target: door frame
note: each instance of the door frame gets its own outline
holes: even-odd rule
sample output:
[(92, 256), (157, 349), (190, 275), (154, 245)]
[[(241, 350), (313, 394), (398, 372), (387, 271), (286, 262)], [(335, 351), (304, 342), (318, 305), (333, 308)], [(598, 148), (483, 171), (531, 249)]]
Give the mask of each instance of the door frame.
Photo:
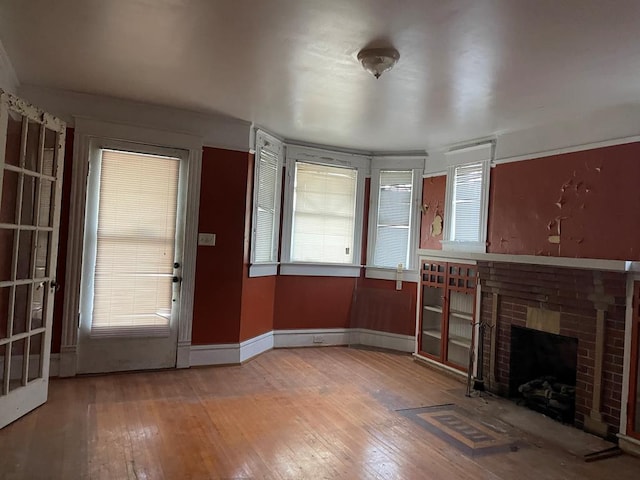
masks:
[(184, 234), (183, 243), (182, 286), (179, 305), (178, 322), (178, 340), (176, 362), (176, 368), (188, 368), (190, 364), (190, 354), (194, 299), (201, 169), (202, 165), (202, 138), (194, 135), (164, 131), (151, 128), (102, 121), (76, 116), (75, 123), (72, 172), (71, 201), (67, 261), (60, 360), (60, 377), (76, 376), (78, 357), (77, 353), (81, 280), (88, 170), (91, 145), (97, 139), (121, 141), (188, 151)]

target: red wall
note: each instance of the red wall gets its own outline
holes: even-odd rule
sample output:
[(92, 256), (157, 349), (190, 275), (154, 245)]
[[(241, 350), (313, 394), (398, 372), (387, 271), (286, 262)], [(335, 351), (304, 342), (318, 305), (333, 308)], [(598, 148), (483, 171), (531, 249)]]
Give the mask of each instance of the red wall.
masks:
[(199, 219), (199, 232), (216, 233), (216, 245), (212, 247), (198, 247), (197, 258), (192, 339), (192, 344), (237, 343), (240, 335), (245, 219), (245, 206), (249, 160), (246, 152), (241, 152), (205, 147), (203, 151), (202, 174)]
[(333, 277), (287, 276), (278, 276), (276, 282), (274, 329), (338, 328), (348, 328), (351, 316), (351, 306), (356, 278)]
[[(637, 219), (640, 208), (640, 190), (637, 185), (640, 174), (640, 142), (499, 165), (492, 170), (488, 232), (488, 251), (492, 253), (543, 255), (570, 257), (634, 260), (640, 259), (640, 224)], [(550, 243), (549, 236), (560, 235), (560, 243)]]
[(415, 335), (417, 283), (403, 282), (401, 290), (396, 290), (395, 281), (388, 280), (372, 279), (361, 277), (357, 284), (351, 326), (354, 327), (407, 335)]
[(425, 178), (423, 184), (423, 195), (422, 202), (423, 208), (426, 208), (426, 213), (423, 209), (421, 220), (420, 241), (420, 248), (436, 250), (443, 249), (440, 242), (443, 238), (444, 225), (443, 223), (442, 232), (436, 236), (432, 235), (431, 229), (434, 218), (438, 215), (444, 220), (445, 193), (446, 183), (446, 175), (434, 177)]

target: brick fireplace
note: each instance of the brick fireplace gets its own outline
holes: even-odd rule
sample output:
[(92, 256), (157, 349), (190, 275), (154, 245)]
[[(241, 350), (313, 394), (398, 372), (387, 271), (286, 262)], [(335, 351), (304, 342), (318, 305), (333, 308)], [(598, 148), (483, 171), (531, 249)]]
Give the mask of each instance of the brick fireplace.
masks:
[(577, 354), (575, 360), (575, 413), (573, 422), (576, 426), (605, 437), (613, 438), (619, 430), (621, 409), (626, 290), (626, 277), (624, 273), (548, 266), (478, 261), (478, 267), (482, 292), (480, 321), (483, 326), (481, 372), (487, 389), (502, 396), (513, 395), (513, 381), (511, 377), (511, 365), (519, 358), (512, 355), (512, 329), (525, 329), (577, 340)]

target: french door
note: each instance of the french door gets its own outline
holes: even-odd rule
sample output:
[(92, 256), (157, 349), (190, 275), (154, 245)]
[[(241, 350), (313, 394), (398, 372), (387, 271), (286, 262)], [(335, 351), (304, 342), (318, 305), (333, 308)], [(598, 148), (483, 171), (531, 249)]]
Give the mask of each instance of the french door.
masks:
[(0, 208), (0, 429), (45, 402), (47, 398), (51, 338), (60, 211), (65, 134), (65, 123), (0, 90)]
[(182, 241), (184, 234), (184, 182), (187, 152), (131, 143), (96, 140), (90, 149), (83, 251), (83, 266), (80, 297), (80, 329), (78, 339), (78, 373), (91, 373), (176, 367), (176, 360), (182, 260)]

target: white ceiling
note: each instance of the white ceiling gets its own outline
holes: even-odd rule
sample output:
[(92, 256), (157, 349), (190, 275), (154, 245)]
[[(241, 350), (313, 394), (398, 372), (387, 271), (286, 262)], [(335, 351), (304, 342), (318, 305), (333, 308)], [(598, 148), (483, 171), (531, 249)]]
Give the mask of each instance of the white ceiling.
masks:
[[(0, 0), (0, 37), (21, 83), (110, 96), (205, 112), (216, 112), (255, 123), (289, 139), (369, 150), (404, 150), (423, 149), (569, 118), (607, 106), (640, 102), (640, 1), (636, 0), (269, 0)], [(357, 64), (357, 51), (368, 45), (394, 45), (402, 56), (396, 68), (376, 81)]]

